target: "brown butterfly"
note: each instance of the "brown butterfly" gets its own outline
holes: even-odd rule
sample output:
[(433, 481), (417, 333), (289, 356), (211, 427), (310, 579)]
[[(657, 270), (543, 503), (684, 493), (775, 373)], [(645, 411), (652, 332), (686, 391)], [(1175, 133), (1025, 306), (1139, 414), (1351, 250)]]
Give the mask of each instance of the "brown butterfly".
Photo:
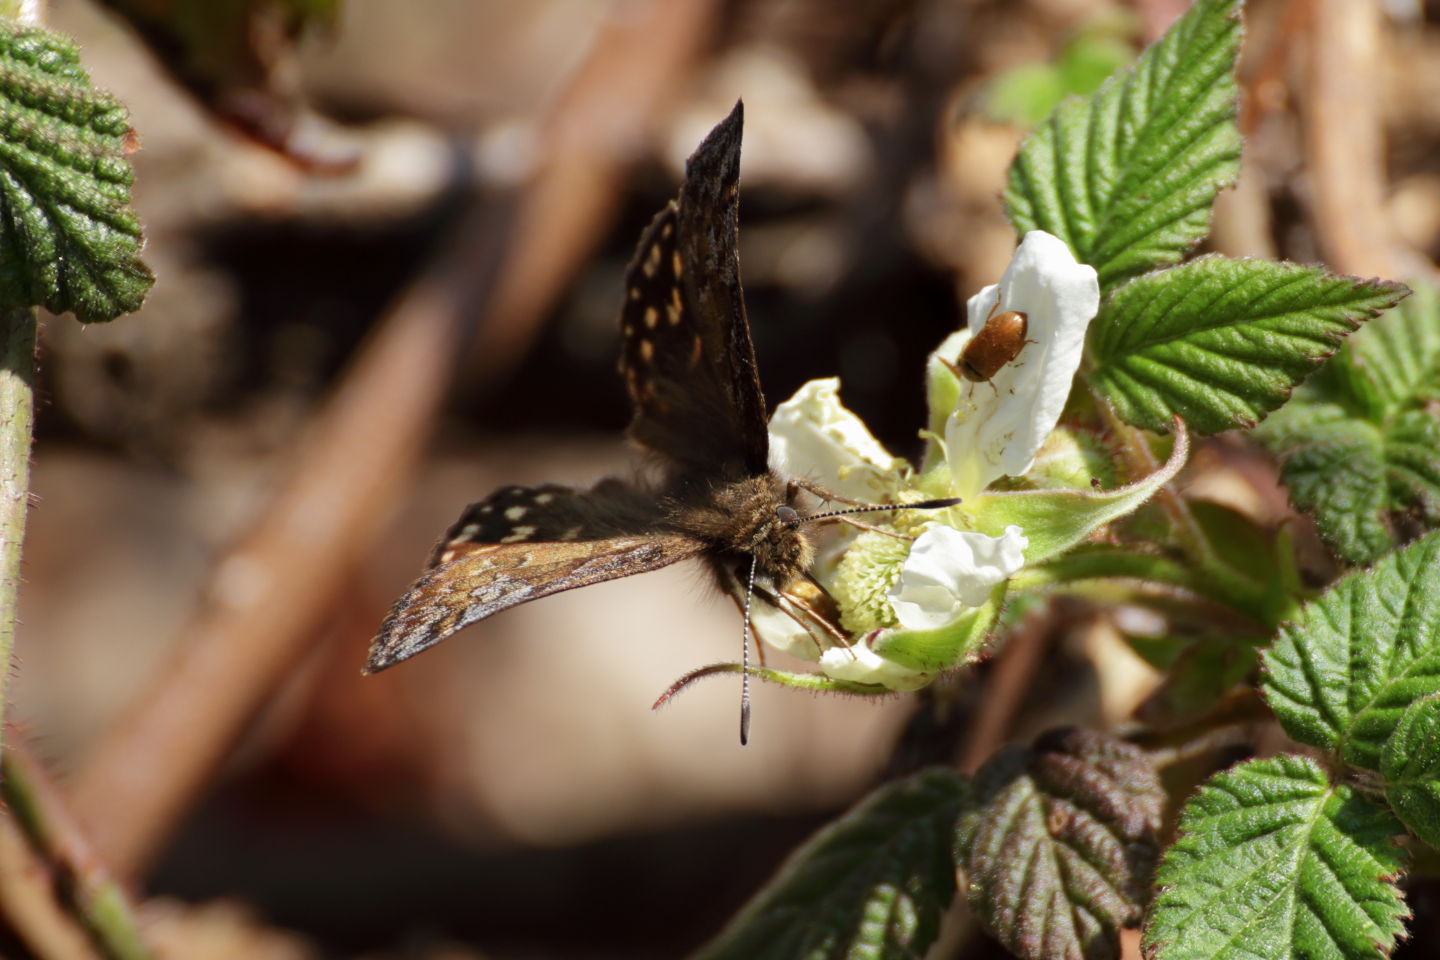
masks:
[[(739, 103), (690, 156), (680, 194), (647, 227), (626, 273), (626, 297), (621, 315), (623, 347), (619, 366), (634, 412), (628, 435), (658, 456), (665, 474), (652, 490), (608, 478), (586, 492), (553, 485), (504, 488), (468, 507), (431, 554), (428, 570), (391, 609), (370, 649), (364, 672), (373, 673), (414, 655), (472, 623), (513, 606), (565, 590), (657, 569), (691, 557), (705, 557), (724, 588), (758, 581), (781, 593), (805, 576), (814, 552), (802, 529), (802, 487), (769, 469), (766, 412), (742, 295), (738, 257), (738, 179), (744, 106)], [(950, 500), (906, 507), (950, 506)], [(742, 743), (749, 712), (742, 706)]]

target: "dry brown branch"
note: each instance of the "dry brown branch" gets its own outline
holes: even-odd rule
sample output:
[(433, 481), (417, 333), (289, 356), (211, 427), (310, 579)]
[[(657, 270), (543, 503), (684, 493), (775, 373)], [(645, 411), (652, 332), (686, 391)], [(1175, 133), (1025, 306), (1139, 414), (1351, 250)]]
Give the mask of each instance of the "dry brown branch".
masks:
[(1378, 106), (1382, 10), (1378, 3), (1349, 0), (1312, 0), (1308, 20), (1310, 43), (1308, 63), (1301, 93), (1307, 163), (1313, 193), (1311, 214), (1324, 261), (1339, 271), (1364, 276), (1396, 277), (1411, 274), (1408, 262), (1385, 217), (1384, 199), (1385, 183), (1383, 116)]
[[(698, 42), (713, 4), (708, 0), (656, 4), (606, 34), (557, 107), (539, 149), (544, 157), (565, 158), (543, 166), (518, 198), (516, 217), (481, 212), (464, 231), (453, 255), (427, 275), (389, 312), (324, 407), (296, 454), (291, 474), (251, 531), (216, 565), (203, 607), (184, 631), (185, 641), (173, 660), (98, 748), (78, 781), (74, 804), (106, 859), (123, 876), (139, 875), (212, 778), (223, 759), (282, 679), (311, 650), (320, 620), (357, 559), (370, 549), (395, 500), (401, 495), (450, 384), (464, 317), (476, 312), (488, 317), (477, 337), (475, 356), (483, 374), (506, 369), (531, 336), (539, 314), (588, 249), (610, 204), (618, 160), (614, 144), (644, 125), (662, 92), (675, 89), (675, 72)], [(496, 274), (494, 251), (515, 250)], [(596, 126), (586, 117), (606, 115), (610, 122)]]
[(646, 142), (655, 117), (683, 85), (682, 80), (706, 35), (717, 4), (711, 0), (654, 3), (608, 25), (542, 128), (537, 169), (516, 210), (516, 224), (500, 280), (471, 352), (475, 373), (482, 384), (509, 370), (533, 341), (545, 316), (580, 264), (589, 255), (612, 219), (621, 177)]
[(291, 473), (253, 529), (216, 564), (205, 598), (173, 660), (102, 743), (78, 781), (74, 803), (99, 848), (123, 876), (140, 871), (213, 774), (227, 752), (287, 672), (309, 651), (319, 618), (358, 557), (371, 546), (395, 499), (401, 495), (445, 392), (460, 331), (457, 291), (431, 276), (409, 293), (382, 323), (302, 441)]
[(1006, 742), (1045, 653), (1052, 643), (1059, 621), (1050, 608), (1025, 618), (1013, 632), (998, 658), (974, 718), (971, 734), (965, 746), (959, 768), (968, 773), (973, 773)]

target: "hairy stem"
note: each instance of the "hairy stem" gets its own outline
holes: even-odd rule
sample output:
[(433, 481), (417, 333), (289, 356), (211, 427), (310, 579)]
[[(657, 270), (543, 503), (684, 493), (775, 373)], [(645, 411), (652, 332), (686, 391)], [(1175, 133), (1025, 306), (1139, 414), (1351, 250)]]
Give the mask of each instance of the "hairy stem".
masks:
[(31, 846), (44, 861), (65, 904), (80, 923), (101, 955), (110, 960), (146, 960), (154, 956), (140, 935), (129, 896), (99, 860), (71, 816), (63, 798), (40, 763), (15, 736), (0, 762), (4, 801)]
[(22, 546), (29, 504), (29, 460), (33, 428), (34, 361), (37, 321), (34, 308), (0, 310), (0, 396), (0, 720), (4, 714), (7, 681), (9, 677), (20, 579)]
[[(1167, 483), (1156, 492), (1153, 500), (1165, 513), (1170, 520), (1177, 543), (1186, 557), (1198, 567), (1202, 575), (1213, 579), (1214, 591), (1208, 591), (1212, 597), (1223, 597), (1237, 609), (1266, 618), (1262, 613), (1266, 608), (1266, 598), (1247, 580), (1222, 559), (1193, 513), (1171, 483)], [(1098, 399), (1097, 405), (1108, 429), (1119, 442), (1121, 453), (1131, 473), (1136, 476), (1146, 476), (1159, 469), (1160, 464), (1148, 443), (1144, 432), (1125, 423), (1103, 399)]]

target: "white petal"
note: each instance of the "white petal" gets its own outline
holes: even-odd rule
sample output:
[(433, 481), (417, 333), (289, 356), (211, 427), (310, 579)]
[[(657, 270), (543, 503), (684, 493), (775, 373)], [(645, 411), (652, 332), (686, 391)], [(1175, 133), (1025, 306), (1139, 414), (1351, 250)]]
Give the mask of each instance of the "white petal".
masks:
[[(767, 645), (802, 660), (814, 662), (820, 658), (820, 648), (813, 636), (790, 615), (761, 599), (753, 598), (751, 608), (751, 624), (756, 638)], [(782, 604), (790, 602), (781, 597)]]
[(917, 630), (936, 630), (953, 623), (968, 610), (984, 605), (988, 601), (993, 588), (1021, 569), (1028, 541), (1018, 526), (1008, 526), (1000, 538), (930, 523), (916, 540), (896, 582), (888, 592), (892, 606), (902, 628)]
[(1099, 285), (1094, 268), (1076, 262), (1064, 242), (1040, 230), (1027, 233), (998, 285), (986, 287), (968, 302), (968, 322), (972, 335), (982, 329), (991, 312), (1019, 311), (1026, 314), (1028, 341), (1014, 361), (1003, 366), (989, 382), (963, 382), (958, 403), (946, 422), (943, 435), (957, 495), (972, 496), (1002, 475), (1023, 476), (1061, 413), (1080, 362), (1088, 325), (1099, 309)]
[(827, 650), (820, 656), (820, 668), (823, 673), (835, 679), (882, 685), (892, 690), (905, 690), (916, 689), (929, 683), (931, 674), (890, 661), (872, 650), (863, 640), (848, 648), (838, 647)]
[(779, 405), (770, 421), (770, 466), (785, 476), (804, 477), (841, 496), (867, 503), (881, 502), (903, 487), (908, 468), (907, 461), (893, 457), (872, 435), (862, 420), (842, 405), (838, 398), (838, 377), (807, 382), (791, 399)]

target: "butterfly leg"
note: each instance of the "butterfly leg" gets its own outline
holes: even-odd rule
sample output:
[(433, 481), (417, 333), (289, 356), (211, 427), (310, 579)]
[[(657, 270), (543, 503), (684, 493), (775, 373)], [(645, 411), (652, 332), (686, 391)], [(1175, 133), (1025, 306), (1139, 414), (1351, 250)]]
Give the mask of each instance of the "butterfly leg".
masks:
[[(783, 613), (809, 634), (819, 650), (823, 650), (833, 646), (850, 647), (850, 641), (842, 629), (822, 609), (823, 605), (834, 609), (834, 603), (827, 592), (806, 574), (806, 579), (811, 581), (802, 585), (806, 593), (797, 592), (793, 589), (786, 591), (773, 591), (757, 584), (754, 591), (757, 598)], [(764, 646), (756, 644), (762, 651)]]
[(803, 584), (796, 585), (805, 591), (803, 595), (794, 585), (789, 591), (781, 591), (783, 596), (802, 610), (839, 646), (847, 648), (850, 646), (849, 636), (835, 623), (839, 616), (838, 605), (828, 591), (807, 571), (803, 576)]
[(837, 646), (848, 649), (851, 645), (848, 637), (843, 630), (814, 607), (808, 599), (793, 593), (781, 592), (778, 597), (785, 603), (772, 603), (788, 614), (815, 637), (818, 631), (826, 642), (820, 643), (821, 649)]
[(855, 500), (839, 495), (808, 479), (791, 479), (789, 482), (791, 486), (801, 489), (826, 502), (838, 502), (852, 506), (867, 507), (873, 504)]

